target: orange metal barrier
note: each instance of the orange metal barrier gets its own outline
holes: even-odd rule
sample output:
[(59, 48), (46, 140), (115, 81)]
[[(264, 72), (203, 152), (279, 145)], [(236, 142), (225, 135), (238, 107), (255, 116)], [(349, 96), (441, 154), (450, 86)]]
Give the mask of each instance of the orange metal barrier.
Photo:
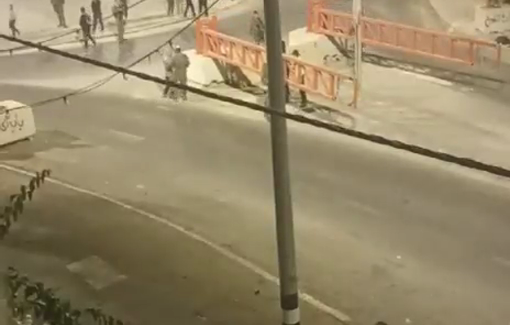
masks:
[[(214, 17), (210, 19), (201, 19), (197, 22), (196, 31), (197, 35), (196, 39), (197, 53), (262, 75), (266, 60), (266, 52), (264, 47), (217, 32), (217, 19)], [(311, 94), (319, 95), (333, 100), (337, 98), (337, 93), (340, 83), (346, 80), (352, 82), (352, 77), (344, 75), (334, 70), (317, 65), (311, 64), (292, 56), (284, 55), (285, 66), (287, 79), (289, 85)]]
[[(501, 60), (501, 48), (495, 43), (487, 41), (464, 37), (454, 36), (445, 33), (418, 28), (366, 17), (362, 17), (361, 21), (362, 31), (362, 42), (366, 45), (391, 49), (443, 60), (447, 60), (466, 64), (475, 65), (478, 51), (490, 51), (494, 56), (494, 60), (499, 64)], [(333, 37), (348, 38), (354, 37), (353, 30), (353, 14), (326, 9), (324, 0), (309, 0), (308, 7), (308, 16), (307, 27), (308, 31)]]

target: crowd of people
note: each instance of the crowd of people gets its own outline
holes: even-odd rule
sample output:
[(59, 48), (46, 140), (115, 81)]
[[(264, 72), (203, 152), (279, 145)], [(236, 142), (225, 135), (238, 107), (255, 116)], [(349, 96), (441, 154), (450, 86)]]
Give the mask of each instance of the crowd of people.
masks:
[[(88, 48), (89, 42), (96, 46), (96, 41), (93, 35), (97, 32), (98, 28), (104, 32), (104, 26), (102, 6), (101, 0), (91, 0), (90, 6), (92, 18), (85, 7), (80, 7), (80, 13), (79, 24), (81, 35), (85, 48)], [(183, 53), (179, 46), (173, 46), (171, 42), (169, 44), (170, 51), (165, 55), (164, 61), (166, 80), (185, 86), (187, 85), (187, 71), (190, 65), (190, 61), (187, 55)], [(115, 0), (112, 9), (112, 17), (115, 19), (117, 28), (117, 35), (119, 43), (124, 41), (124, 30), (129, 10), (129, 5), (128, 0)], [(167, 0), (167, 15), (171, 16), (182, 12), (183, 16), (187, 17), (190, 13), (193, 17), (197, 16), (193, 0)], [(263, 20), (257, 11), (254, 11), (250, 20), (249, 31), (254, 42), (258, 45), (263, 44), (265, 40), (266, 28)], [(58, 20), (58, 27), (67, 28), (65, 13), (65, 0), (50, 0), (54, 11)], [(187, 100), (186, 91), (182, 90), (177, 91), (167, 84), (163, 92), (163, 97), (178, 100)], [(17, 17), (13, 4), (9, 5), (9, 24), (13, 37), (19, 36), (20, 32), (16, 26)], [(291, 74), (298, 75), (297, 83), (305, 83), (305, 77), (303, 71), (298, 71), (298, 67), (294, 65), (287, 68), (287, 79)], [(208, 17), (208, 0), (198, 0), (199, 12)], [(305, 91), (301, 90), (299, 92), (301, 101), (300, 106), (305, 107), (307, 104), (307, 97)], [(290, 89), (288, 83), (285, 84), (285, 98), (288, 103), (290, 100)], [(293, 50), (292, 55), (299, 59), (300, 54), (298, 50)], [(285, 42), (282, 41), (283, 54), (286, 52)]]
[[(91, 0), (90, 7), (91, 17), (85, 6), (80, 7), (79, 30), (84, 46), (88, 48), (88, 43), (96, 44), (94, 37), (98, 29), (103, 32), (105, 28), (103, 18), (103, 10), (101, 0)], [(128, 17), (129, 7), (128, 0), (115, 0), (111, 9), (112, 16), (115, 20), (116, 24), (118, 41), (123, 43), (126, 22)], [(198, 16), (195, 9), (194, 0), (167, 0), (167, 15), (171, 16), (182, 13), (187, 18), (189, 13), (194, 17)], [(59, 28), (68, 28), (65, 12), (65, 0), (50, 0), (53, 11), (55, 12)], [(14, 5), (10, 3), (9, 8), (9, 28), (13, 37), (17, 37), (21, 35), (20, 31), (17, 26), (17, 15)], [(208, 6), (208, 0), (198, 0), (198, 11), (208, 17), (209, 4)]]

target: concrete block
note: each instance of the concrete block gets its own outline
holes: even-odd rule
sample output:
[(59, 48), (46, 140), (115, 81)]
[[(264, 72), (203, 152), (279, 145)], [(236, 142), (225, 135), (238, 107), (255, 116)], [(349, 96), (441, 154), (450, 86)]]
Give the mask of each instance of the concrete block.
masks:
[(32, 110), (32, 108), (16, 101), (8, 100), (0, 102), (0, 146), (2, 146), (22, 140), (27, 139), (35, 135), (36, 132), (34, 116)]
[(188, 81), (191, 86), (199, 87), (203, 87), (208, 86), (214, 83), (224, 83), (224, 78), (220, 71), (218, 66), (213, 59), (197, 54), (195, 50), (189, 50), (184, 53), (189, 56), (190, 62), (190, 66), (188, 70)]
[(476, 29), (484, 33), (502, 33), (510, 30), (510, 5), (503, 5), (498, 8), (491, 8), (484, 6), (477, 6), (475, 10), (475, 20), (474, 24)]

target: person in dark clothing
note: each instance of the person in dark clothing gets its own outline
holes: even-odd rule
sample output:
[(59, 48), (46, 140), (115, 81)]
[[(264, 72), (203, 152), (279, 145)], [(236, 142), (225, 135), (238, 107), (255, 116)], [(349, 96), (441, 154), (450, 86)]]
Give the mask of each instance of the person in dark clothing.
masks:
[(60, 27), (67, 28), (67, 27), (64, 10), (65, 0), (51, 0), (51, 3), (59, 21), (59, 23), (58, 27)]
[(103, 21), (101, 4), (101, 0), (92, 0), (91, 4), (91, 8), (93, 19), (93, 31), (95, 34), (97, 27), (98, 23), (102, 32), (103, 30), (104, 32), (104, 25)]
[(82, 34), (85, 48), (88, 48), (88, 43), (89, 39), (94, 45), (96, 45), (96, 41), (94, 39), (91, 34), (91, 20), (90, 16), (86, 13), (85, 7), (81, 7), (81, 13), (79, 21), (79, 24), (82, 31)]
[(205, 12), (205, 16), (209, 16), (208, 9), (208, 0), (199, 0), (199, 11), (200, 13)]
[(265, 24), (258, 12), (259, 11), (254, 11), (251, 19), (249, 32), (253, 39), (256, 44), (259, 45), (263, 43), (265, 39)]
[(9, 27), (11, 30), (13, 38), (14, 37), (16, 37), (16, 35), (20, 36), (20, 31), (17, 29), (16, 24), (17, 16), (14, 10), (14, 6), (11, 4), (10, 3), (9, 10)]
[(196, 17), (196, 13), (195, 8), (193, 2), (193, 0), (186, 0), (186, 5), (184, 13), (184, 17), (187, 18), (188, 13), (188, 9), (189, 11), (190, 9), (193, 16), (194, 17)]
[[(300, 97), (300, 107), (303, 108), (307, 106), (308, 104), (306, 91), (300, 89), (299, 91)], [(298, 74), (299, 82), (302, 85), (306, 84), (305, 83), (305, 75), (303, 71), (293, 71)], [(293, 50), (292, 55), (299, 59), (300, 55), (300, 54), (298, 50), (296, 49), (297, 50)], [(294, 69), (299, 69), (298, 67), (294, 67)]]
[(167, 0), (167, 15), (169, 16), (173, 16), (175, 12), (175, 0)]

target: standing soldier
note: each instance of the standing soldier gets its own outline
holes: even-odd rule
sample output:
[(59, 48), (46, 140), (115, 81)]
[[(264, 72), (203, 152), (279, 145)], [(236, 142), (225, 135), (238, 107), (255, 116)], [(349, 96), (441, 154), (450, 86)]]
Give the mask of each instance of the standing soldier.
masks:
[(116, 21), (117, 29), (118, 42), (121, 43), (124, 41), (124, 15), (123, 6), (121, 0), (115, 0), (114, 4), (112, 8), (112, 14)]
[[(300, 85), (304, 85), (305, 83), (305, 74), (303, 70), (296, 64), (294, 64), (292, 68), (293, 68), (293, 76), (297, 77)], [(301, 109), (306, 107), (308, 103), (307, 99), (307, 95), (305, 91), (301, 89), (299, 89), (300, 101), (300, 105)], [(293, 50), (292, 55), (297, 58), (301, 57), (300, 56), (300, 52), (297, 49)]]
[[(190, 65), (189, 57), (186, 54), (182, 53), (181, 49), (178, 44), (175, 48), (175, 53), (170, 62), (169, 66), (172, 71), (172, 75), (174, 79), (174, 81), (180, 85), (185, 86), (187, 85), (187, 71)], [(185, 89), (176, 90), (180, 93), (182, 100), (187, 100), (186, 91)]]
[(175, 0), (167, 0), (167, 15), (169, 16), (173, 16), (175, 12)]
[(82, 31), (82, 34), (85, 48), (88, 48), (88, 43), (89, 39), (94, 45), (96, 45), (96, 41), (94, 39), (91, 34), (91, 20), (90, 16), (86, 13), (85, 7), (81, 7), (80, 11), (81, 11), (80, 19), (79, 20), (79, 24)]
[(258, 11), (254, 10), (251, 20), (250, 27), (250, 34), (254, 40), (254, 42), (258, 45), (262, 44), (264, 42), (265, 38), (265, 25), (261, 17), (259, 16)]
[(96, 30), (98, 23), (100, 27), (102, 32), (104, 31), (104, 26), (103, 21), (101, 4), (101, 0), (92, 0), (91, 5), (91, 9), (93, 17), (93, 32), (96, 33)]
[(205, 12), (205, 15), (207, 18), (208, 14), (208, 0), (199, 0), (199, 11), (200, 13)]
[(16, 24), (17, 16), (14, 10), (14, 8), (13, 4), (10, 4), (9, 9), (9, 27), (11, 30), (13, 38), (14, 37), (16, 37), (16, 35), (20, 36), (20, 31), (17, 29)]
[(128, 7), (128, 0), (122, 0), (121, 3), (122, 1), (122, 6), (124, 18), (124, 24), (127, 20), (128, 16), (129, 5)]
[(59, 27), (67, 28), (67, 26), (64, 12), (64, 8), (65, 0), (51, 0), (52, 5), (55, 12), (58, 18), (59, 22), (58, 28)]
[(188, 10), (191, 10), (193, 17), (196, 17), (196, 13), (195, 8), (193, 2), (193, 0), (186, 0), (186, 5), (184, 13), (184, 17), (187, 18)]

